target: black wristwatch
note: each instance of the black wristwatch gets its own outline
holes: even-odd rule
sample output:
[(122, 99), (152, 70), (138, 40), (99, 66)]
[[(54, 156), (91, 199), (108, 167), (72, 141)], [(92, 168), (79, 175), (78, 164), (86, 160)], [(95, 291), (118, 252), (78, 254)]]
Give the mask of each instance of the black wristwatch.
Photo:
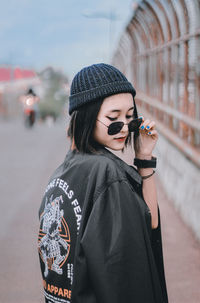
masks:
[(156, 168), (157, 159), (156, 157), (152, 157), (151, 160), (147, 160), (143, 159), (134, 158), (134, 165), (138, 168)]

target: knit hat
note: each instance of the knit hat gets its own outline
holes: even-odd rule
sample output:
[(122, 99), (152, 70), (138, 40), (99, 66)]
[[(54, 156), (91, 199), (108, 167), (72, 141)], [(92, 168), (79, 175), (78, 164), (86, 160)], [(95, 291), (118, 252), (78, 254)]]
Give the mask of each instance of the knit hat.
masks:
[(103, 63), (98, 64), (94, 64), (90, 66), (84, 68), (79, 72), (75, 76), (72, 82), (70, 91), (69, 102), (69, 114), (71, 115), (74, 110), (76, 110), (83, 105), (96, 100), (100, 98), (104, 98), (115, 94), (122, 93), (131, 93), (134, 99), (136, 92), (132, 85), (126, 78), (118, 69), (113, 66)]

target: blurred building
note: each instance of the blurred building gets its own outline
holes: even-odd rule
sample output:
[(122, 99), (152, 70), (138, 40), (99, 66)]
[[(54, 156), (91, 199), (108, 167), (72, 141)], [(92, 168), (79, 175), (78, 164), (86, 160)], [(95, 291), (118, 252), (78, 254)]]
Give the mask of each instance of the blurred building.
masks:
[(8, 66), (2, 65), (0, 68), (0, 118), (13, 118), (21, 114), (21, 107), (19, 101), (19, 96), (25, 93), (28, 89), (30, 87), (34, 88), (34, 90), (38, 90), (41, 84), (40, 80), (35, 71), (30, 69), (23, 69), (19, 67)]

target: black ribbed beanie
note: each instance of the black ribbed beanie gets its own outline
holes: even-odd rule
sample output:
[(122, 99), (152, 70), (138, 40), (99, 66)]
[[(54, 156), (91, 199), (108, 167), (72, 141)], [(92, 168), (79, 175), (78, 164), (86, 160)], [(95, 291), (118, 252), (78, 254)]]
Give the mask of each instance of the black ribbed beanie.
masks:
[(134, 99), (136, 92), (132, 85), (126, 78), (118, 69), (113, 66), (102, 63), (94, 64), (90, 66), (84, 68), (79, 72), (75, 76), (72, 82), (70, 91), (69, 102), (69, 114), (71, 115), (73, 111), (77, 109), (85, 104), (96, 100), (100, 98), (104, 98), (115, 94), (122, 93), (131, 93)]

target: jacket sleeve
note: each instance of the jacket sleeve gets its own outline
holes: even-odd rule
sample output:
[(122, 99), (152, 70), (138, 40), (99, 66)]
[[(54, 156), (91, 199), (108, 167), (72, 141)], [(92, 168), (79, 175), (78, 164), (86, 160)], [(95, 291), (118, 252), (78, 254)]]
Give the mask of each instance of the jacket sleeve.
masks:
[(168, 298), (166, 284), (164, 269), (163, 253), (162, 244), (161, 229), (160, 210), (158, 205), (158, 226), (156, 229), (152, 229), (152, 233), (151, 240), (152, 248), (156, 264), (158, 271), (158, 273), (163, 294), (166, 303), (168, 300)]
[(164, 301), (157, 301), (153, 288), (153, 284), (154, 274), (151, 270), (152, 266), (149, 256), (151, 253), (151, 242), (146, 241), (144, 234), (145, 226), (139, 203), (143, 202), (138, 195), (134, 192), (126, 181), (115, 181), (101, 193), (95, 202), (83, 234), (81, 241), (84, 256), (89, 278), (91, 282), (91, 286), (95, 294), (96, 302), (107, 303), (113, 302), (118, 303), (125, 302), (152, 303)]

